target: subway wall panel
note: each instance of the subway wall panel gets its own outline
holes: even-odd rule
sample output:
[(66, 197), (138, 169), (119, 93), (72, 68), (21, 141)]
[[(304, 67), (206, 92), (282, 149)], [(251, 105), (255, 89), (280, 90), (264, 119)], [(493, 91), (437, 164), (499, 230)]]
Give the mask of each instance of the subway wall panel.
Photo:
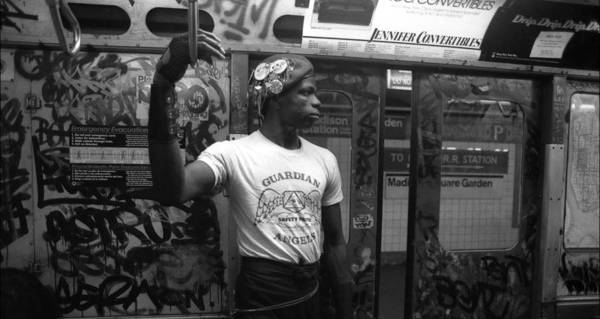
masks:
[[(158, 56), (82, 51), (72, 56), (56, 51), (1, 50), (6, 70), (2, 83), (2, 251), (2, 265), (28, 269), (56, 291), (61, 309), (66, 317), (207, 313), (228, 311), (226, 267), (229, 254), (228, 221), (219, 211), (227, 211), (223, 196), (195, 201), (175, 207), (163, 206), (141, 194), (151, 184), (147, 151), (147, 121), (150, 86)], [(189, 162), (210, 144), (226, 138), (229, 128), (229, 61), (219, 61), (213, 66), (203, 64), (192, 70), (176, 85), (182, 130), (181, 150)]]

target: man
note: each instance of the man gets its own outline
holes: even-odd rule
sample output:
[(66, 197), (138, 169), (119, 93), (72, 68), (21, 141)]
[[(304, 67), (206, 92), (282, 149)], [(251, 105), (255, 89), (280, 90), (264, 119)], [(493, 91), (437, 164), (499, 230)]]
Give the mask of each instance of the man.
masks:
[[(205, 150), (196, 161), (184, 166), (180, 157), (176, 135), (177, 127), (172, 110), (175, 102), (174, 83), (182, 77), (189, 63), (187, 42), (184, 36), (172, 40), (158, 63), (151, 91), (149, 122), (150, 156), (155, 189), (160, 201), (166, 204), (180, 203), (225, 189), (229, 195), (231, 211), (238, 227), (237, 241), (242, 261), (236, 287), (236, 303), (238, 318), (319, 319), (318, 281), (319, 261), (323, 252), (323, 258), (333, 282), (333, 294), (337, 318), (351, 318), (351, 302), (352, 280), (345, 265), (345, 243), (341, 227), (340, 204), (342, 199), (341, 180), (336, 158), (330, 151), (312, 144), (299, 136), (299, 130), (310, 127), (319, 117), (320, 102), (317, 98), (313, 66), (305, 57), (289, 54), (270, 56), (253, 71), (250, 86), (250, 100), (258, 107), (263, 121), (261, 128), (245, 138), (215, 143)], [(198, 37), (199, 57), (211, 63), (211, 57), (224, 58), (225, 53), (215, 35), (201, 31)]]

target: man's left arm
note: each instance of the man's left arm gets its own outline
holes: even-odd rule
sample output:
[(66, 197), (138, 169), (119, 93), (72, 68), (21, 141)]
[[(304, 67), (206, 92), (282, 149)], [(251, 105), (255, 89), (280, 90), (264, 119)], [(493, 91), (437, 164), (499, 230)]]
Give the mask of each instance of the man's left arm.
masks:
[(352, 292), (354, 284), (347, 265), (346, 258), (346, 244), (343, 233), (341, 219), (341, 212), (340, 203), (329, 206), (322, 207), (322, 222), (325, 236), (324, 245), (324, 260), (331, 280), (336, 311), (336, 319), (345, 319), (352, 318), (352, 306), (351, 302), (352, 296)]

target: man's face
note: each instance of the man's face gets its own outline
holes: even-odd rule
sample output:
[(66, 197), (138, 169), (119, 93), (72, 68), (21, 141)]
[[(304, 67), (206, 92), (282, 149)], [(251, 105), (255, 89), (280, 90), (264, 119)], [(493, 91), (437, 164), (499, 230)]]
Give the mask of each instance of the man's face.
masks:
[(314, 77), (309, 77), (301, 81), (284, 94), (280, 96), (278, 100), (279, 104), (279, 115), (283, 125), (286, 126), (291, 126), (298, 129), (310, 128), (319, 119), (320, 113), (320, 102), (316, 95), (316, 85)]

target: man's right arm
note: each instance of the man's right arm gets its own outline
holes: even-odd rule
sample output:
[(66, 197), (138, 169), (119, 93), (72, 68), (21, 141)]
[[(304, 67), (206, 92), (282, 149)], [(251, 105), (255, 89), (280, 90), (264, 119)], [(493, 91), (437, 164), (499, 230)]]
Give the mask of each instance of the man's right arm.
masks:
[[(174, 84), (182, 77), (190, 61), (188, 54), (188, 46), (184, 36), (172, 40), (163, 56), (158, 61), (151, 90), (148, 127), (149, 131), (149, 152), (153, 181), (153, 192), (155, 199), (164, 204), (173, 204), (180, 203), (210, 192), (215, 182), (214, 174), (208, 165), (200, 161), (196, 161), (185, 166), (181, 157), (177, 135), (178, 127), (176, 120), (178, 115), (175, 110), (176, 97)], [(219, 44), (219, 40), (210, 33), (201, 31), (198, 40), (201, 57), (206, 60), (213, 56), (224, 58), (224, 51)]]
[(209, 193), (214, 185), (215, 178), (214, 174), (208, 165), (201, 161), (195, 161), (185, 166), (180, 151), (175, 120), (169, 117), (169, 112), (172, 112), (176, 98), (173, 91), (175, 86), (158, 74), (155, 79), (151, 89), (151, 94), (149, 118), (149, 137), (150, 141), (149, 152), (153, 181), (153, 192), (156, 199), (164, 204), (175, 204), (184, 202), (200, 195)]

